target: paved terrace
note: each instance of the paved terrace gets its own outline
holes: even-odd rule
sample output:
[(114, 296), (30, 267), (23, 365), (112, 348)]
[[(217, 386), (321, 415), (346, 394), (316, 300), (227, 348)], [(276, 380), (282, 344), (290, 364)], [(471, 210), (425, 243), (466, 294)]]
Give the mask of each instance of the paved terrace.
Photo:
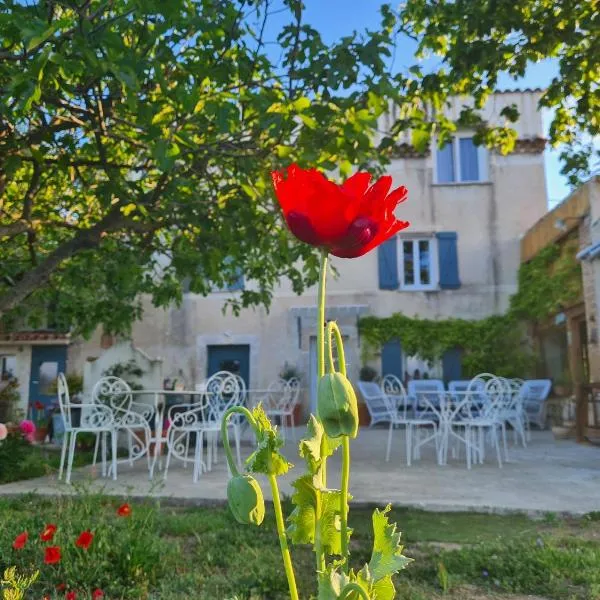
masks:
[[(550, 432), (535, 431), (528, 448), (510, 446), (510, 461), (500, 470), (490, 454), (486, 463), (467, 470), (464, 461), (450, 460), (444, 468), (436, 465), (433, 449), (425, 449), (422, 458), (408, 468), (405, 463), (402, 431), (395, 431), (391, 462), (384, 462), (387, 429), (363, 429), (352, 445), (352, 466), (350, 490), (356, 502), (418, 507), (426, 510), (498, 512), (520, 511), (539, 515), (547, 512), (579, 514), (600, 510), (600, 448), (555, 440)], [(223, 452), (219, 452), (219, 462), (211, 472), (202, 475), (197, 485), (193, 483), (191, 462), (185, 470), (178, 461), (173, 462), (166, 482), (161, 471), (156, 474), (153, 482), (149, 481), (145, 458), (130, 467), (127, 463), (119, 465), (119, 476), (116, 482), (99, 477), (99, 468), (87, 467), (73, 471), (73, 482), (89, 482), (92, 489), (115, 495), (151, 496), (182, 504), (205, 504), (225, 501), (227, 474)], [(73, 493), (74, 489), (52, 476), (0, 486), (0, 495), (32, 492), (47, 494)], [(293, 493), (290, 483), (303, 469), (303, 461), (297, 456), (297, 444), (288, 438), (284, 454), (297, 465), (281, 481), (281, 492), (286, 495)], [(338, 485), (335, 479), (339, 471), (339, 454), (328, 462), (331, 486)], [(245, 456), (252, 450), (247, 438), (241, 450)], [(270, 497), (266, 480), (262, 485), (266, 498)], [(296, 432), (298, 439), (304, 429), (298, 428)]]

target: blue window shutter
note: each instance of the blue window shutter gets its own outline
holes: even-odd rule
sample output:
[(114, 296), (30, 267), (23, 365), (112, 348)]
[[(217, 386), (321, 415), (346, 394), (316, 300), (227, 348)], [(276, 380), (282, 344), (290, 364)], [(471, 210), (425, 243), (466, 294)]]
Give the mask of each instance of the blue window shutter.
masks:
[(397, 241), (397, 237), (393, 236), (378, 247), (378, 262), (379, 288), (393, 290), (398, 289), (399, 285), (398, 270)]
[(445, 351), (442, 357), (443, 379), (446, 384), (450, 381), (462, 379), (462, 350), (459, 348), (452, 348)]
[(244, 276), (240, 268), (237, 269), (238, 276), (237, 280), (232, 284), (228, 287), (228, 291), (236, 291), (243, 290), (244, 288), (245, 281), (244, 280)]
[(453, 182), (456, 181), (453, 148), (453, 142), (449, 142), (441, 148), (438, 148), (436, 152), (437, 170), (437, 183), (443, 183)]
[(457, 245), (457, 236), (456, 232), (440, 232), (436, 234), (438, 245), (439, 283), (441, 289), (456, 289), (460, 287)]
[(399, 340), (392, 340), (382, 345), (381, 360), (382, 377), (388, 374), (396, 375), (401, 380), (403, 380), (402, 353), (401, 344)]
[(473, 138), (460, 138), (459, 141), (460, 163), (461, 181), (479, 181), (478, 149), (473, 142)]

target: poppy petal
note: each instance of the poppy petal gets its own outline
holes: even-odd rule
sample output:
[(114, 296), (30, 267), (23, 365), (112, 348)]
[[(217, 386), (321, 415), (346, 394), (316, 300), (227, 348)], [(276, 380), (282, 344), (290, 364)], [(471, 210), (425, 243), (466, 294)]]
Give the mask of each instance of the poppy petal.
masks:
[(367, 189), (371, 179), (371, 174), (366, 172), (357, 172), (350, 177), (343, 183), (341, 187), (344, 192), (355, 197), (362, 197)]

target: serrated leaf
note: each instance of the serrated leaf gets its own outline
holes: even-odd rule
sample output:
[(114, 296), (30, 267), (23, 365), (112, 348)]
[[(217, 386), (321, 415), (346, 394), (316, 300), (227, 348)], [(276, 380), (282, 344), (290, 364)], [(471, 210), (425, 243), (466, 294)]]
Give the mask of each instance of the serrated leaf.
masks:
[(391, 509), (390, 504), (382, 511), (375, 509), (373, 516), (374, 542), (372, 555), (369, 565), (369, 569), (375, 582), (380, 580), (389, 575), (391, 575), (406, 567), (412, 560), (402, 555), (403, 546), (400, 543), (401, 533), (396, 530), (396, 524), (390, 524), (387, 516)]
[[(341, 554), (340, 514), (341, 494), (340, 490), (321, 489), (319, 486), (320, 478), (307, 474), (294, 481), (292, 485), (296, 490), (292, 497), (292, 502), (296, 506), (288, 518), (289, 525), (288, 530), (290, 538), (294, 544), (313, 544), (316, 536), (316, 512), (317, 502), (321, 505), (320, 534), (320, 539), (326, 554)], [(348, 539), (352, 531), (348, 530)]]
[(340, 569), (334, 564), (328, 567), (325, 572), (319, 573), (318, 580), (318, 600), (337, 600), (339, 597), (345, 585), (350, 582), (349, 577), (339, 570)]
[(261, 405), (253, 409), (252, 413), (256, 423), (257, 427), (256, 435), (257, 439), (257, 448), (246, 461), (248, 471), (252, 473), (259, 473), (278, 476), (284, 474), (293, 466), (278, 450), (285, 444), (277, 431), (270, 422)]
[(317, 475), (321, 468), (323, 459), (332, 455), (341, 444), (341, 438), (332, 439), (325, 434), (322, 424), (315, 416), (311, 414), (307, 426), (307, 437), (301, 440), (299, 447), (299, 453), (301, 457), (305, 459), (309, 472), (313, 475)]

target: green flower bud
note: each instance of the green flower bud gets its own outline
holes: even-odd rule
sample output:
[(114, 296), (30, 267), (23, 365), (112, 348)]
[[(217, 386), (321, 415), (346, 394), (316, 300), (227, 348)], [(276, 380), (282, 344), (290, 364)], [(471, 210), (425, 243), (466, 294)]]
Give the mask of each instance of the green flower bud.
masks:
[(234, 476), (229, 480), (227, 488), (227, 494), (229, 506), (235, 518), (239, 523), (259, 525), (263, 522), (265, 514), (265, 507), (263, 494), (259, 484), (252, 476), (239, 474)]
[(358, 432), (359, 422), (357, 400), (353, 387), (347, 377), (338, 372), (325, 374), (319, 381), (318, 386), (317, 413), (325, 432), (329, 437), (334, 438), (344, 435), (355, 438)]

